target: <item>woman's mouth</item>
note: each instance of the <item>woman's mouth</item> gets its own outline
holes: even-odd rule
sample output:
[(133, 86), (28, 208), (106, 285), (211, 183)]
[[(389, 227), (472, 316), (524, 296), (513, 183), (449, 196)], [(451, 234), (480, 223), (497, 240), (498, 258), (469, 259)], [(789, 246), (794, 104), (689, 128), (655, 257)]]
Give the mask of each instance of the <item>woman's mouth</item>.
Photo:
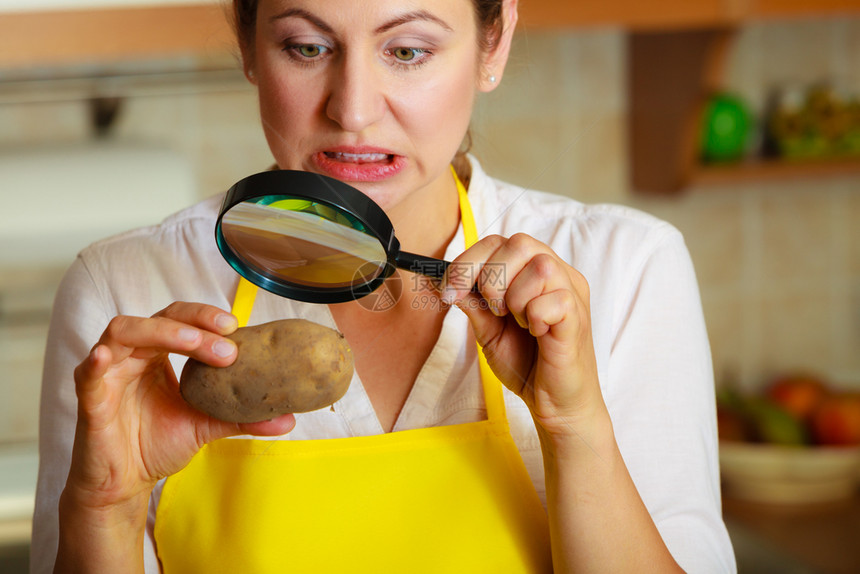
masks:
[(324, 152), (327, 157), (333, 160), (350, 163), (362, 164), (369, 163), (386, 162), (390, 161), (394, 154), (374, 153), (358, 153), (336, 152)]
[(325, 174), (345, 182), (371, 182), (384, 180), (397, 174), (404, 168), (406, 161), (404, 157), (382, 150), (372, 150), (352, 149), (346, 150), (339, 149), (335, 150), (326, 150), (313, 155), (314, 163)]

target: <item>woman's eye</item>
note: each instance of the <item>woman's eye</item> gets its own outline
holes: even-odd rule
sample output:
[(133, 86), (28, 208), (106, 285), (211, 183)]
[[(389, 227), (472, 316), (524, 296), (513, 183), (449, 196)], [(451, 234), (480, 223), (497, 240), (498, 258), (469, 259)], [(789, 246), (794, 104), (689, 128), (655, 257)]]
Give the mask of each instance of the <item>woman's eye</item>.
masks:
[(388, 52), (400, 63), (413, 63), (422, 59), (427, 53), (427, 51), (422, 49), (416, 48), (399, 47), (391, 50)]
[(297, 51), (304, 57), (309, 58), (313, 58), (319, 56), (323, 51), (323, 47), (318, 45), (310, 44), (305, 45), (301, 45), (296, 47)]
[(399, 60), (404, 61), (408, 61), (413, 60), (416, 56), (416, 51), (412, 49), (408, 48), (396, 48), (393, 52), (395, 57)]
[(282, 49), (296, 59), (305, 60), (315, 60), (325, 55), (328, 50), (328, 48), (322, 45), (316, 44), (286, 44)]

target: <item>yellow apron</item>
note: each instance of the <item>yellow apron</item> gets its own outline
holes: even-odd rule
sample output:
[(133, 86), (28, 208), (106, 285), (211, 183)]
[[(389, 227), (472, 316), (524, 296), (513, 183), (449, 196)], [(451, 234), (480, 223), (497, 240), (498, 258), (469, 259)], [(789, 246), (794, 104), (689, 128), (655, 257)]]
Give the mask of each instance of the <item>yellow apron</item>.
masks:
[[(316, 573), (320, 572), (417, 573), (511, 573), (552, 572), (547, 518), (511, 435), (505, 415), (502, 387), (479, 350), (478, 355), (488, 417), (485, 421), (351, 438), (300, 441), (280, 440), (224, 439), (205, 446), (182, 471), (166, 479), (155, 518), (155, 543), (164, 573)], [(233, 309), (243, 325), (247, 320), (257, 288), (242, 279)], [(464, 186), (457, 180), (467, 246), (478, 239)]]

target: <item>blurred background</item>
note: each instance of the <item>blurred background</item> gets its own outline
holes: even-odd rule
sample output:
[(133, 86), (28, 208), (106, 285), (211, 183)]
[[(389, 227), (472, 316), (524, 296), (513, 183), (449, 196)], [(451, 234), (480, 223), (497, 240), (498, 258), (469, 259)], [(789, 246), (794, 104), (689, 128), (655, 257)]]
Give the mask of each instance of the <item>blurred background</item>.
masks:
[[(656, 2), (521, 0), (521, 25), (501, 88), (479, 99), (473, 129), (473, 151), (495, 177), (589, 202), (625, 203), (668, 220), (683, 231), (697, 269), (723, 410), (725, 505), (742, 572), (858, 572), (860, 453), (860, 267), (860, 0), (660, 0)], [(201, 198), (223, 192), (238, 179), (266, 168), (272, 161), (260, 128), (254, 93), (240, 73), (220, 0), (0, 0), (0, 333), (0, 572), (24, 572), (35, 474), (40, 374), (51, 302), (59, 279), (79, 248), (100, 237), (152, 222)], [(825, 412), (821, 404), (835, 396), (839, 405)]]

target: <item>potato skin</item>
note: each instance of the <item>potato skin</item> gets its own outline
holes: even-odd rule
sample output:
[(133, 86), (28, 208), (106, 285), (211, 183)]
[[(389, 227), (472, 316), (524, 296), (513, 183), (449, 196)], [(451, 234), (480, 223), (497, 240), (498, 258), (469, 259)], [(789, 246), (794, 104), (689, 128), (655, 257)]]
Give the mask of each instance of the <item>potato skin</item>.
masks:
[(341, 333), (322, 325), (301, 319), (287, 319), (239, 329), (228, 337), (238, 345), (238, 355), (236, 361), (228, 367), (213, 367), (193, 359), (187, 361), (180, 378), (180, 392), (187, 403), (198, 410), (224, 421), (245, 423), (268, 420), (282, 414), (307, 412), (330, 406), (344, 395), (350, 383), (354, 367), (352, 352)]

